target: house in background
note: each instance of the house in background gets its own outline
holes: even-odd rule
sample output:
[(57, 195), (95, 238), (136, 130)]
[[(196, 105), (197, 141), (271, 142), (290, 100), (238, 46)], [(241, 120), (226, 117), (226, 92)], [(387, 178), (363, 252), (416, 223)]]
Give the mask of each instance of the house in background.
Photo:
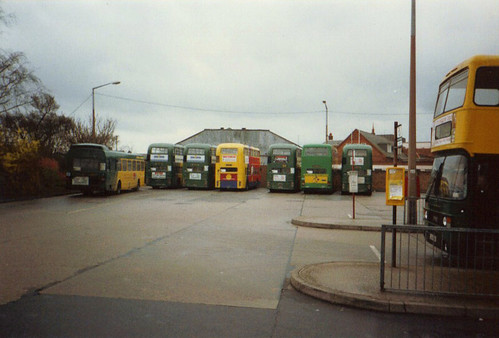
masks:
[[(371, 133), (356, 129), (341, 142), (336, 147), (337, 155), (333, 161), (335, 169), (341, 169), (341, 156), (343, 148), (346, 144), (366, 144), (371, 146), (373, 150), (373, 186), (376, 191), (384, 191), (385, 187), (385, 172), (387, 167), (393, 166), (395, 153), (394, 144), (394, 140), (395, 136), (393, 134), (383, 135), (375, 135), (374, 126)], [(433, 161), (433, 156), (430, 150), (430, 142), (419, 142), (416, 146), (416, 164), (421, 190), (422, 191), (426, 190), (430, 174)], [(408, 144), (403, 138), (403, 145), (401, 151), (398, 152), (397, 161), (398, 166), (407, 168), (408, 162)]]

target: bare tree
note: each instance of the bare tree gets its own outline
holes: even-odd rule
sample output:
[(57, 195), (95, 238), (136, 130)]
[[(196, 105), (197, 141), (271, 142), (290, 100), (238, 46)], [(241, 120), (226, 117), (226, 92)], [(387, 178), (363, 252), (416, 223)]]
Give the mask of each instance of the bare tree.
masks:
[(70, 140), (71, 143), (94, 143), (106, 145), (107, 147), (112, 148), (115, 141), (114, 131), (116, 126), (116, 120), (108, 119), (104, 121), (98, 120), (96, 122), (96, 136), (94, 140), (92, 133), (92, 121), (85, 123), (81, 121), (76, 121), (74, 128), (71, 133)]
[(18, 110), (28, 105), (32, 100), (32, 96), (40, 91), (41, 87), (39, 80), (26, 66), (27, 61), (23, 53), (18, 52), (14, 53), (6, 53), (0, 52), (0, 113), (6, 113), (10, 111)]

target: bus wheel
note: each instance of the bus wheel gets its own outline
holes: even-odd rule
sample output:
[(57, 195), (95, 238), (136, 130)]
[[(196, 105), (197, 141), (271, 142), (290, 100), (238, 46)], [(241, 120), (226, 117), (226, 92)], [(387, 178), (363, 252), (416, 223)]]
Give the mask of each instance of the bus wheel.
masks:
[(121, 194), (121, 181), (119, 181), (117, 186), (116, 193), (117, 195)]
[(140, 187), (140, 178), (137, 183), (137, 189), (135, 190), (139, 191)]

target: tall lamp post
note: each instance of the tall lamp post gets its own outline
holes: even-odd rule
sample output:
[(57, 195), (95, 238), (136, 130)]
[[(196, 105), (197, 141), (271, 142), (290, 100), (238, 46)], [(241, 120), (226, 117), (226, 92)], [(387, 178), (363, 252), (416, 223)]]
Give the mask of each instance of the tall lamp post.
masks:
[(326, 139), (326, 145), (328, 142), (328, 109), (327, 105), (326, 100), (323, 100), (323, 104), (325, 105), (326, 111), (326, 127), (325, 125), (326, 136), (325, 141)]
[(95, 102), (94, 95), (95, 89), (110, 85), (118, 85), (121, 83), (118, 81), (114, 81), (116, 82), (112, 82), (97, 86), (92, 88), (92, 139), (95, 143), (96, 136), (95, 131), (95, 119), (96, 121), (95, 114)]

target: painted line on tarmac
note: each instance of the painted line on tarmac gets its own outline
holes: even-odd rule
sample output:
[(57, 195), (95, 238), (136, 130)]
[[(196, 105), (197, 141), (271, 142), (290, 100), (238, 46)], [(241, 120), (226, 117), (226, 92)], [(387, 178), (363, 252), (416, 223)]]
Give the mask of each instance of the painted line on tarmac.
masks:
[(76, 209), (78, 210), (68, 211), (67, 214), (69, 215), (78, 213), (91, 210), (99, 208), (97, 207), (90, 207), (92, 208)]
[(76, 214), (81, 212), (93, 210), (108, 206), (114, 204), (116, 204), (116, 202), (106, 202), (108, 203), (98, 204), (98, 205), (87, 208), (85, 208), (69, 211), (66, 213), (69, 215)]
[(378, 259), (378, 261), (381, 261), (381, 257), (380, 253), (374, 245), (370, 245), (370, 247), (371, 249)]

